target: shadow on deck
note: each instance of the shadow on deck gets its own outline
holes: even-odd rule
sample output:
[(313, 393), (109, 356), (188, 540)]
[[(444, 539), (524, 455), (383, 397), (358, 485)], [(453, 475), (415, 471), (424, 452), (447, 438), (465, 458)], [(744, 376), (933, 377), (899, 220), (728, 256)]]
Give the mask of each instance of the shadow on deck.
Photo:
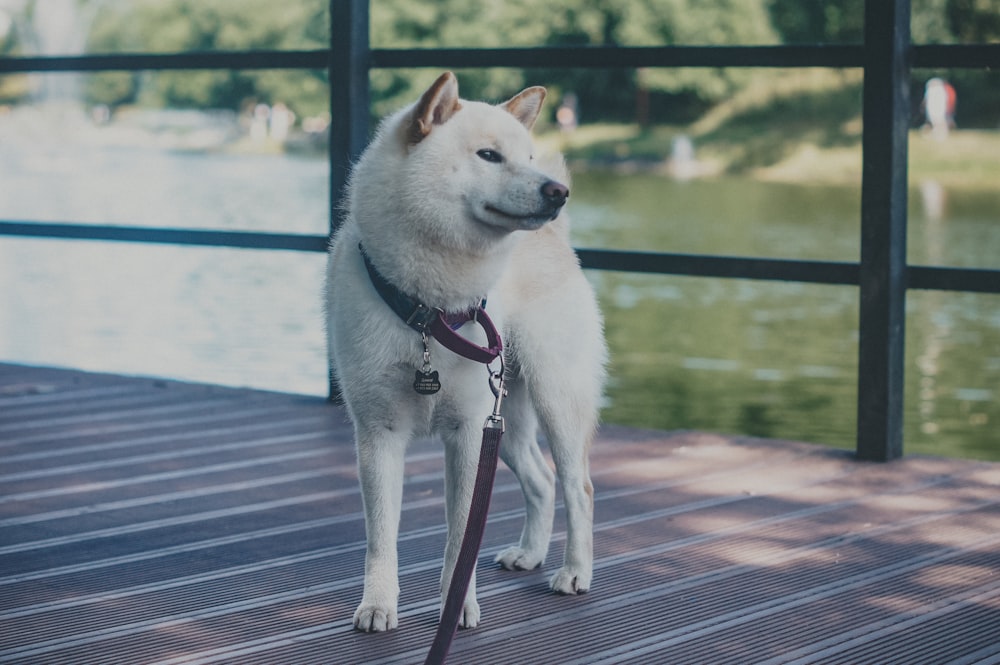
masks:
[[(443, 540), (442, 452), (432, 440), (419, 442), (409, 451), (400, 544), (400, 630), (368, 636), (351, 629), (351, 615), (361, 593), (365, 536), (349, 426), (344, 411), (317, 398), (0, 364), (0, 663), (421, 663), (432, 638), (438, 611), (437, 584)], [(846, 452), (805, 444), (686, 432), (649, 432), (606, 426), (591, 455), (596, 493), (596, 566), (594, 591), (581, 597), (556, 597), (547, 592), (547, 578), (561, 558), (561, 512), (549, 561), (542, 570), (514, 574), (494, 569), (491, 555), (519, 535), (523, 507), (515, 480), (505, 468), (499, 474), (478, 571), (482, 626), (458, 633), (449, 663), (609, 664), (1000, 663), (1000, 464), (912, 456), (890, 464), (858, 463)]]

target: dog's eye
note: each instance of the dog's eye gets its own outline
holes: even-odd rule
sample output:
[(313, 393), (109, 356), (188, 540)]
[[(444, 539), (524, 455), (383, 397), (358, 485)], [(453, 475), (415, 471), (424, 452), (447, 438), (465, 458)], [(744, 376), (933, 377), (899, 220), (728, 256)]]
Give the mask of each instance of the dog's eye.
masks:
[(476, 154), (482, 159), (488, 162), (495, 163), (500, 163), (503, 161), (503, 157), (501, 153), (495, 150), (489, 149), (480, 149)]

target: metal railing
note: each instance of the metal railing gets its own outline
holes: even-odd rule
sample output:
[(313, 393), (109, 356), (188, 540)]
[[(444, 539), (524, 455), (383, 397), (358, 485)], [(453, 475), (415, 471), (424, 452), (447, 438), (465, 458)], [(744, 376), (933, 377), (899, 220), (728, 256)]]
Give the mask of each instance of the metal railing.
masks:
[[(221, 69), (328, 69), (330, 86), (330, 218), (332, 226), (352, 161), (361, 153), (369, 137), (369, 71), (380, 68), (474, 68), (487, 67), (548, 68), (697, 67), (859, 68), (864, 69), (860, 262), (833, 262), (593, 249), (578, 249), (584, 268), (646, 273), (803, 282), (856, 286), (860, 294), (857, 436), (856, 454), (862, 459), (889, 460), (903, 455), (903, 357), (906, 290), (921, 289), (1000, 293), (1000, 270), (907, 265), (906, 257), (907, 195), (907, 143), (910, 120), (909, 80), (912, 68), (1000, 68), (1000, 44), (950, 45), (911, 45), (910, 40), (910, 0), (868, 0), (865, 4), (864, 44), (792, 46), (564, 47), (481, 49), (371, 49), (369, 41), (369, 0), (330, 0), (331, 48), (299, 51), (192, 52), (173, 54), (135, 54), (0, 58), (0, 73)], [(0, 235), (325, 252), (327, 236), (268, 233), (146, 228), (0, 220)]]

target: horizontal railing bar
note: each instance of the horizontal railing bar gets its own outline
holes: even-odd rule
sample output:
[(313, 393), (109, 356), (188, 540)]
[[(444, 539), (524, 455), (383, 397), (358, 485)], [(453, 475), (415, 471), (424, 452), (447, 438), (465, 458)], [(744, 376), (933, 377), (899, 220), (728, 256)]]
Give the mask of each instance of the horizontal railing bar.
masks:
[[(862, 47), (854, 45), (813, 45), (809, 46), (742, 46), (720, 47), (698, 46), (646, 47), (549, 47), (474, 49), (467, 48), (373, 49), (370, 53), (370, 68), (449, 67), (585, 67), (589, 68), (670, 66), (675, 67), (811, 67), (860, 67), (862, 62)], [(0, 58), (0, 72), (52, 72), (129, 70), (325, 68), (328, 64), (329, 50), (304, 51), (246, 51), (240, 52), (210, 51), (158, 54), (146, 53), (96, 54), (73, 56), (44, 56)]]
[(1000, 270), (994, 269), (984, 269), (962, 268), (931, 266), (907, 266), (907, 289), (955, 291), (960, 292), (971, 292), (1000, 294)]
[(1000, 68), (1000, 42), (989, 44), (951, 44), (917, 45), (913, 46), (912, 61), (912, 67), (919, 68)]
[[(685, 276), (730, 278), (856, 286), (859, 282), (859, 267), (857, 263), (651, 252), (581, 248), (576, 250), (585, 269)], [(0, 221), (0, 236), (123, 242), (288, 251), (326, 252), (328, 236), (318, 235), (195, 229), (177, 229), (60, 223)], [(908, 289), (992, 293), (1000, 294), (1000, 270), (922, 266), (908, 266)]]
[(77, 224), (0, 221), (0, 236), (11, 236), (58, 239), (133, 242), (159, 244), (257, 249), (326, 252), (328, 236), (260, 232), (193, 229), (176, 229)]
[(492, 67), (545, 68), (700, 67), (861, 67), (863, 63), (863, 47), (859, 45), (818, 45), (798, 46), (780, 45), (776, 46), (677, 46), (655, 47), (614, 47), (606, 46), (469, 49), (456, 48), (371, 50), (371, 66), (375, 68), (438, 67), (473, 68)]
[(859, 281), (859, 267), (856, 263), (705, 255), (700, 255), (619, 250), (577, 249), (583, 268), (639, 273), (669, 274), (673, 275), (789, 281), (839, 285), (857, 285)]
[[(690, 276), (753, 279), (839, 285), (859, 285), (859, 265), (855, 263), (724, 256), (711, 256), (619, 250), (577, 249), (583, 267), (589, 269)], [(933, 290), (1000, 294), (1000, 270), (934, 266), (907, 266), (907, 289)]]
[(118, 71), (164, 70), (243, 69), (326, 69), (329, 65), (329, 49), (295, 51), (197, 51), (178, 53), (134, 53), (52, 56), (0, 57), (0, 73)]
[[(570, 67), (593, 68), (624, 67), (812, 67), (849, 68), (862, 66), (864, 46), (849, 44), (814, 45), (618, 47), (540, 47), (481, 49), (459, 48), (397, 49), (373, 49), (370, 53), (370, 68), (479, 67)], [(0, 73), (31, 72), (63, 72), (210, 69), (325, 69), (329, 63), (329, 49), (284, 51), (259, 50), (243, 51), (204, 51), (177, 53), (137, 53), (10, 57), (0, 58)], [(1000, 67), (1000, 44), (948, 44), (944, 45), (914, 45), (913, 65), (922, 68), (947, 67)]]

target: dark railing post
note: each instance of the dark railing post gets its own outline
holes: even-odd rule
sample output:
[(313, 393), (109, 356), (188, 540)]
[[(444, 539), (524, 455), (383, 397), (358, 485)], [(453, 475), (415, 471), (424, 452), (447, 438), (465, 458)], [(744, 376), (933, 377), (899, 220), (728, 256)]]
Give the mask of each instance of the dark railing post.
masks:
[(329, 72), (331, 125), (330, 130), (330, 161), (331, 231), (337, 224), (339, 203), (344, 193), (351, 165), (364, 149), (368, 137), (369, 99), (369, 0), (330, 0), (331, 42)]
[(865, 57), (863, 117), (863, 150), (860, 283), (860, 320), (858, 380), (857, 455), (862, 459), (884, 461), (902, 456), (905, 300), (906, 292), (907, 154), (910, 113), (910, 0), (866, 0), (865, 5)]
[[(339, 221), (339, 206), (345, 192), (351, 165), (364, 149), (368, 137), (370, 48), (369, 41), (369, 0), (329, 0), (331, 46), (329, 62), (330, 106), (331, 117), (329, 153), (330, 165), (330, 232), (334, 231)], [(330, 400), (339, 401), (340, 391), (330, 366)]]

